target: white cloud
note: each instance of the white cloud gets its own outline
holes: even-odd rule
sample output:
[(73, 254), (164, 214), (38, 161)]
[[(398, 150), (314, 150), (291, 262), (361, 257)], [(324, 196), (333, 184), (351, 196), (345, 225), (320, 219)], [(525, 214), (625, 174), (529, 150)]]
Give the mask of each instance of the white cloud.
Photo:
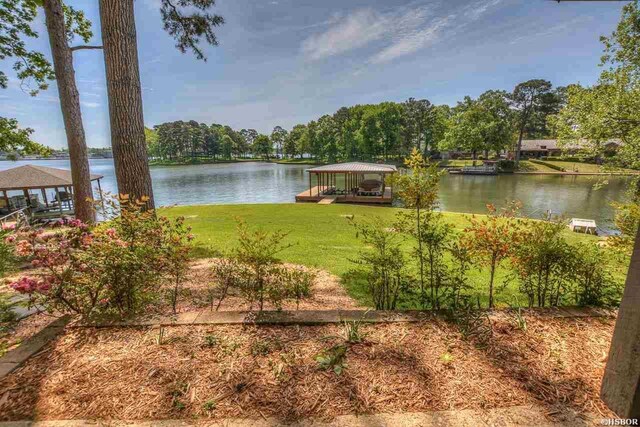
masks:
[(102, 104), (95, 102), (88, 102), (84, 101), (86, 102), (81, 102), (81, 105), (88, 108), (96, 108), (100, 106)]
[(396, 39), (394, 43), (378, 52), (370, 58), (370, 63), (384, 63), (405, 55), (415, 52), (431, 44), (438, 38), (440, 31), (450, 22), (450, 17), (447, 17), (433, 21), (428, 27), (420, 29), (417, 28), (412, 31), (406, 32)]
[(418, 51), (436, 42), (445, 31), (451, 33), (458, 31), (461, 27), (479, 19), (493, 7), (504, 0), (483, 0), (450, 11), (446, 14), (435, 15), (441, 5), (435, 4), (397, 8), (385, 13), (378, 12), (371, 9), (360, 9), (336, 20), (325, 32), (313, 35), (302, 42), (302, 51), (309, 60), (316, 60), (340, 54), (363, 47), (375, 41), (380, 41), (380, 50), (369, 58), (369, 63), (377, 64), (391, 61), (395, 59)]
[(304, 55), (311, 60), (317, 60), (345, 52), (362, 47), (375, 40), (382, 38), (386, 30), (387, 18), (370, 9), (361, 9), (341, 19), (338, 19), (336, 23), (323, 33), (313, 35), (303, 41), (301, 48)]

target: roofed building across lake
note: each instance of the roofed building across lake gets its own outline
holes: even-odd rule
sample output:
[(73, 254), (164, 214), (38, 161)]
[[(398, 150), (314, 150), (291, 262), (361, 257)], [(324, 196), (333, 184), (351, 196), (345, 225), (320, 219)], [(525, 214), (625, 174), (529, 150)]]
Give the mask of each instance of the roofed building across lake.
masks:
[(387, 177), (398, 172), (396, 166), (383, 164), (356, 162), (343, 163), (326, 165), (308, 169), (309, 179), (309, 189), (296, 196), (296, 202), (315, 202), (323, 204), (340, 203), (387, 204), (391, 204), (393, 197), (393, 189), (388, 183)]
[[(535, 140), (523, 140), (521, 146), (521, 156), (526, 157), (559, 156), (565, 153), (574, 154), (586, 149), (584, 145), (579, 143), (568, 143), (560, 145), (556, 139), (537, 139)], [(620, 145), (620, 141), (612, 140), (604, 144), (603, 145), (604, 151), (609, 151), (613, 152), (617, 150)]]

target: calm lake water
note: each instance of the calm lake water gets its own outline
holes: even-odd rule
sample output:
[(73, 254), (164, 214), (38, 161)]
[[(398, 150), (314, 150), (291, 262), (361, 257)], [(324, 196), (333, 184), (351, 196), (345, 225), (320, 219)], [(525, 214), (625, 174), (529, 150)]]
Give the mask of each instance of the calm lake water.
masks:
[[(611, 230), (613, 213), (609, 202), (623, 199), (628, 178), (618, 177), (608, 178), (608, 184), (599, 189), (593, 187), (604, 177), (535, 175), (464, 176), (458, 175), (445, 175), (441, 181), (440, 198), (441, 209), (448, 211), (475, 213), (486, 212), (486, 203), (501, 205), (507, 200), (521, 200), (525, 215), (538, 218), (547, 210), (568, 216), (595, 219), (603, 231)], [(309, 165), (283, 165), (268, 163), (252, 162), (211, 165), (152, 167), (151, 171), (156, 202), (158, 206), (196, 204), (279, 203), (293, 203), (295, 195), (308, 188), (308, 178), (305, 172)], [(112, 159), (91, 159), (90, 164), (91, 172), (104, 175), (101, 185), (103, 190), (115, 193), (117, 189)], [(43, 160), (37, 161), (0, 162), (0, 170), (31, 163), (46, 166), (69, 169), (68, 160)]]

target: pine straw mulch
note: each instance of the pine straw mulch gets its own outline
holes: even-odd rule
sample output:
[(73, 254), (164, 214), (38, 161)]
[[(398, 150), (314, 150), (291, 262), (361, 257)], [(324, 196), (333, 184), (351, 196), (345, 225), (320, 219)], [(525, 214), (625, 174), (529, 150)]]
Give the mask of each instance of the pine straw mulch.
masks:
[(162, 345), (158, 345), (158, 329), (71, 329), (24, 366), (0, 382), (0, 419), (135, 419), (259, 417), (275, 416), (288, 421), (305, 417), (330, 418), (339, 414), (420, 411), (503, 407), (535, 403), (548, 405), (550, 414), (562, 415), (567, 410), (611, 416), (597, 396), (614, 321), (610, 319), (585, 318), (541, 319), (529, 316), (527, 333), (519, 329), (505, 316), (493, 323), (493, 336), (484, 348), (462, 337), (455, 326), (440, 319), (422, 323), (363, 325), (366, 336), (365, 342), (348, 346), (345, 369), (340, 376), (330, 370), (321, 370), (315, 358), (318, 353), (340, 342), (341, 325), (272, 327), (262, 326), (187, 326), (166, 328)]
[[(298, 308), (293, 301), (284, 302), (282, 309), (287, 310), (318, 310), (349, 309), (358, 308), (359, 304), (347, 294), (338, 277), (326, 271), (293, 264), (283, 264), (288, 267), (303, 269), (314, 274), (315, 278), (312, 285), (312, 295), (309, 299), (301, 300)], [(215, 282), (212, 272), (212, 266), (220, 260), (214, 257), (192, 261), (186, 279), (182, 285), (182, 294), (177, 308), (179, 312), (190, 311), (210, 306), (210, 296), (209, 291)], [(234, 294), (230, 289), (230, 293), (220, 306), (219, 311), (238, 311), (251, 309), (248, 304), (238, 295)], [(272, 310), (277, 309), (269, 303), (265, 303), (264, 310)], [(219, 299), (214, 298), (214, 308)]]

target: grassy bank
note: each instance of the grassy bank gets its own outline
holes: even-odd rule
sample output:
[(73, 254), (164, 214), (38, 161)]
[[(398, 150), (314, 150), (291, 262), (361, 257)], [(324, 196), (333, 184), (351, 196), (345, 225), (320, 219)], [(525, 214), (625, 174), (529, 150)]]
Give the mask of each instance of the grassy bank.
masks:
[[(163, 210), (163, 214), (170, 216), (185, 216), (196, 237), (197, 256), (204, 257), (227, 252), (234, 248), (237, 240), (236, 229), (236, 218), (242, 218), (252, 227), (268, 230), (282, 230), (288, 232), (287, 242), (295, 245), (279, 254), (285, 261), (323, 269), (340, 276), (350, 295), (365, 304), (369, 303), (364, 280), (351, 272), (355, 266), (351, 260), (357, 259), (359, 251), (363, 249), (363, 245), (356, 237), (355, 229), (349, 224), (348, 218), (352, 216), (356, 219), (377, 218), (384, 223), (391, 224), (398, 209), (393, 208), (344, 205), (287, 204), (261, 204), (257, 205), (222, 205), (180, 206)], [(516, 296), (524, 303), (517, 290), (517, 285), (508, 280), (506, 286), (497, 293), (497, 300), (503, 304), (513, 303)], [(479, 297), (483, 300), (488, 279), (487, 271), (472, 270), (471, 277)], [(461, 231), (468, 225), (467, 214), (444, 212), (445, 220), (454, 226), (456, 230)], [(576, 234), (567, 230), (566, 235), (569, 242), (595, 241), (598, 237)], [(508, 277), (508, 271), (500, 269), (496, 283), (502, 284)]]

